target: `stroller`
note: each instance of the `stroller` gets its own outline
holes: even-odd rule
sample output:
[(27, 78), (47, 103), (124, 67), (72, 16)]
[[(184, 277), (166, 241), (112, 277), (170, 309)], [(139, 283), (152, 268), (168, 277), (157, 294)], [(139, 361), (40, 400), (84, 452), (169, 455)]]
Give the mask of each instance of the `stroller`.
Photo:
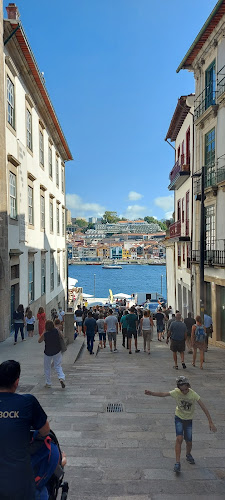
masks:
[(43, 437), (38, 434), (38, 431), (32, 430), (30, 432), (30, 450), (32, 467), (34, 472), (37, 495), (40, 494), (40, 498), (45, 498), (49, 500), (55, 500), (58, 498), (59, 490), (61, 490), (61, 500), (66, 500), (68, 495), (69, 488), (68, 483), (64, 481), (64, 469), (62, 465), (62, 455), (58, 441), (53, 431), (51, 430), (47, 437)]

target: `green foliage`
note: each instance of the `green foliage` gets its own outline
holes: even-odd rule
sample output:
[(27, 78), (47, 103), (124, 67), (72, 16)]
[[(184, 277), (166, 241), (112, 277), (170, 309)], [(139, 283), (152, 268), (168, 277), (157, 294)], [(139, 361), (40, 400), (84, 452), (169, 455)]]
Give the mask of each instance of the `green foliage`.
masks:
[(85, 228), (89, 225), (88, 224), (85, 220), (81, 219), (76, 219), (76, 225), (80, 228)]
[(103, 221), (102, 221), (104, 224), (109, 223), (115, 223), (119, 221), (120, 219), (117, 214), (117, 212), (113, 211), (105, 211), (104, 215), (103, 216)]

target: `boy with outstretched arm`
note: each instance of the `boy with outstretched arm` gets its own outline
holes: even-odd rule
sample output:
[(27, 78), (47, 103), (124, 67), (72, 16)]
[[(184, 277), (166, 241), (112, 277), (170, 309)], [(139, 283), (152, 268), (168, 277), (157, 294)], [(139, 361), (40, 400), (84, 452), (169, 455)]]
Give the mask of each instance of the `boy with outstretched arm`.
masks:
[(199, 395), (191, 389), (188, 379), (185, 377), (181, 376), (176, 379), (177, 384), (177, 388), (169, 392), (153, 392), (148, 390), (144, 391), (146, 395), (161, 397), (171, 396), (175, 399), (177, 404), (175, 412), (176, 445), (175, 446), (176, 462), (174, 466), (174, 472), (179, 473), (181, 469), (180, 460), (182, 442), (184, 437), (186, 443), (186, 460), (191, 464), (195, 464), (195, 461), (191, 454), (192, 444), (192, 423), (195, 407), (195, 402), (196, 400), (208, 418), (210, 431), (216, 432), (216, 428), (213, 423), (209, 412), (201, 400)]

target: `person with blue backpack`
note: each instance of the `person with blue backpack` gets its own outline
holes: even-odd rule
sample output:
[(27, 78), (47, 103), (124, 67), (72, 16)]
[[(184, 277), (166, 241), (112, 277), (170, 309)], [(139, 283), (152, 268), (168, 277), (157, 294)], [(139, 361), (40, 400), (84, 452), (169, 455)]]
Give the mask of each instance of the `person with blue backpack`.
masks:
[(193, 349), (193, 360), (192, 364), (195, 368), (196, 357), (197, 353), (197, 349), (199, 349), (200, 353), (200, 369), (203, 369), (204, 356), (204, 352), (208, 351), (207, 350), (206, 335), (206, 330), (204, 326), (202, 324), (201, 316), (196, 316), (196, 323), (192, 328), (191, 337), (191, 341)]

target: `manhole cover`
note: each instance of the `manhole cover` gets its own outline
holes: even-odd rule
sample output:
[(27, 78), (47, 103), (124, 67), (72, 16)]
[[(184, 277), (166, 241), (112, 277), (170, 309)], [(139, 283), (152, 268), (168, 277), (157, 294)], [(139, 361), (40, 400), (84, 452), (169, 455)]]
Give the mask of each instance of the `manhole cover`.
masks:
[(122, 404), (118, 403), (109, 403), (107, 406), (107, 407), (106, 411), (109, 412), (123, 412), (123, 408)]
[(22, 393), (28, 393), (36, 386), (32, 385), (19, 385), (17, 391), (17, 392)]

